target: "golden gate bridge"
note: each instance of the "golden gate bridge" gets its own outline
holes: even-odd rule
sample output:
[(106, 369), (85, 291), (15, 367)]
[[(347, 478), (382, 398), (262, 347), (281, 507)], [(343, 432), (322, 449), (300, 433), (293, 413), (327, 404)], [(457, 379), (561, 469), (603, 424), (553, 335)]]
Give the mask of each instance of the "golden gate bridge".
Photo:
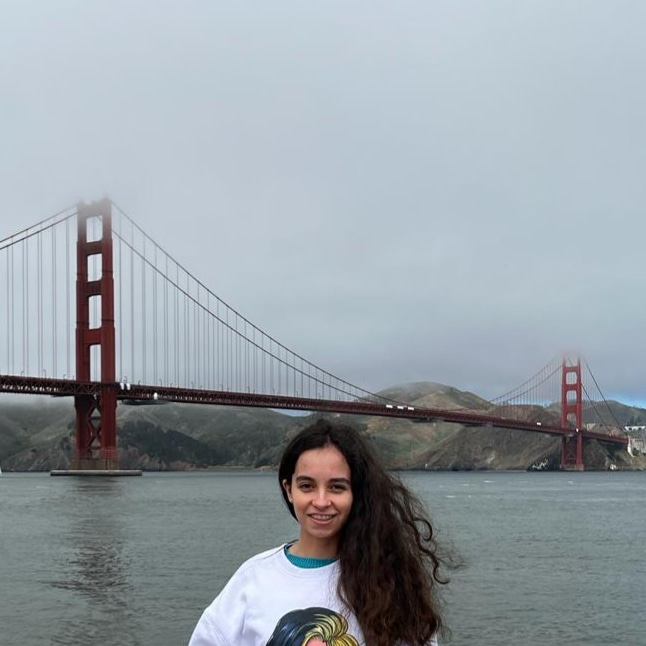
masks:
[[(630, 440), (620, 429), (583, 423), (584, 394), (591, 403), (579, 358), (554, 361), (516, 389), (492, 401), (487, 411), (417, 407), (375, 394), (326, 371), (279, 342), (227, 304), (157, 244), (121, 209), (108, 199), (73, 206), (0, 241), (0, 325), (4, 329), (0, 345), (0, 392), (73, 397), (75, 413), (75, 471), (119, 470), (116, 415), (118, 401), (165, 401), (346, 413), (522, 430), (561, 437), (561, 468), (584, 470), (583, 441), (595, 440), (630, 450)], [(560, 400), (560, 420), (548, 423), (528, 418), (527, 409)], [(606, 402), (589, 368), (588, 372), (601, 400)]]

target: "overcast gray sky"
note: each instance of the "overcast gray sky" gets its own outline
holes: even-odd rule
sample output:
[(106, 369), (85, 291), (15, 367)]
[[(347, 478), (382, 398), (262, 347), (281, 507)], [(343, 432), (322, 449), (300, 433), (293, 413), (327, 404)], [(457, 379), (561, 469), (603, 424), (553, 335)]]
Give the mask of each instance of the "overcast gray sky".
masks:
[(514, 388), (562, 352), (581, 352), (608, 397), (646, 400), (646, 217), (646, 3), (641, 0), (334, 1), (316, 2), (183, 0), (0, 0), (0, 239), (77, 201), (109, 196), (181, 264), (254, 323), (301, 355), (355, 384), (373, 390), (405, 382), (431, 379), (492, 398)]

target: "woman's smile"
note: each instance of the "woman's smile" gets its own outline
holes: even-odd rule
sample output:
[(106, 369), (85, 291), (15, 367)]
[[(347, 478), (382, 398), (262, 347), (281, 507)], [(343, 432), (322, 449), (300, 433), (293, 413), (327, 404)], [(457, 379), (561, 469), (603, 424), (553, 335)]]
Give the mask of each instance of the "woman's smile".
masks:
[(316, 521), (321, 522), (327, 522), (334, 518), (334, 515), (328, 514), (325, 515), (321, 514), (308, 514), (310, 518), (311, 518)]

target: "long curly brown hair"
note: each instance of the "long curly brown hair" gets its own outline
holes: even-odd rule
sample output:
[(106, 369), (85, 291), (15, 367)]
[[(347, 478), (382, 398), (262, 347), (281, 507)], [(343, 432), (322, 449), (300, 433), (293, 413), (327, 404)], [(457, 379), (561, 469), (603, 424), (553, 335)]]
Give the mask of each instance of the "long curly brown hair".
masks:
[[(283, 453), (278, 473), (279, 483), (291, 482), (298, 458), (304, 451), (333, 445), (343, 454), (350, 468), (353, 502), (349, 516), (340, 538), (339, 551), (340, 575), (338, 589), (340, 597), (353, 611), (364, 633), (366, 644), (373, 646), (392, 646), (403, 643), (413, 646), (425, 646), (444, 628), (437, 591), (438, 584), (448, 583), (441, 571), (450, 563), (441, 557), (429, 516), (423, 504), (396, 476), (388, 471), (359, 431), (349, 426), (320, 421), (300, 431), (290, 442)], [(294, 509), (281, 483), (282, 497), (294, 518)]]

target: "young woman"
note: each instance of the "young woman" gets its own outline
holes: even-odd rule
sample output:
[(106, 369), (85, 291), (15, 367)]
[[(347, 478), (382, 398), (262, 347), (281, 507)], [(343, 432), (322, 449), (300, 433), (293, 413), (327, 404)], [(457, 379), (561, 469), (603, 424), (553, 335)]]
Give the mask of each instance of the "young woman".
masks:
[(443, 624), (436, 595), (438, 585), (446, 582), (440, 575), (441, 566), (430, 520), (421, 502), (381, 464), (367, 441), (355, 429), (322, 420), (298, 433), (285, 448), (277, 475), (285, 503), (300, 526), (299, 539), (255, 556), (244, 563), (204, 612), (193, 633), (189, 646), (359, 646), (427, 646), (435, 643)]

